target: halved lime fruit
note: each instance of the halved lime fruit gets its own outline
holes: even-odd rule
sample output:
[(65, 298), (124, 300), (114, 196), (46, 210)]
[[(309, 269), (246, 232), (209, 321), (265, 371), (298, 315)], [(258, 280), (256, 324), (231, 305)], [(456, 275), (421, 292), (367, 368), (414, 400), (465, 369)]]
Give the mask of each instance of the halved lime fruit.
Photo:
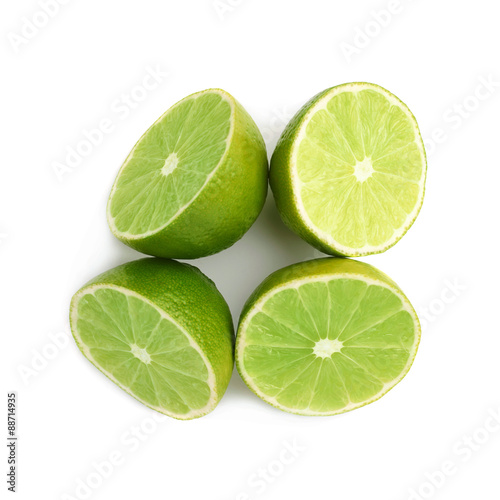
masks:
[(189, 96), (174, 105), (151, 126), (134, 147), (119, 172), (112, 188), (107, 209), (108, 223), (113, 234), (124, 243), (144, 253), (161, 257), (184, 258), (197, 258), (218, 252), (232, 245), (250, 228), (262, 209), (267, 194), (267, 155), (263, 139), (254, 121), (241, 105), (227, 92), (217, 89), (209, 89)]
[(271, 160), (270, 181), (277, 205), (284, 222), (301, 237), (323, 252), (334, 255), (357, 256), (380, 253), (391, 247), (405, 234), (416, 218), (423, 202), (426, 172), (426, 159), (424, 147), (417, 123), (407, 106), (387, 90), (371, 83), (349, 83), (328, 89), (315, 96), (297, 113), (284, 130)]
[(77, 345), (90, 362), (121, 388), (145, 405), (162, 413), (178, 419), (190, 419), (202, 416), (213, 410), (226, 390), (233, 369), (233, 326), (228, 306), (213, 283), (195, 267), (169, 260), (148, 258), (119, 266), (94, 278), (75, 294), (71, 302), (70, 325)]
[(240, 319), (236, 343), (236, 365), (241, 376), (250, 389), (266, 402), (284, 411), (304, 415), (332, 415), (356, 409), (380, 398), (398, 383), (408, 372), (416, 354), (420, 338), (420, 326), (416, 313), (407, 298), (393, 281), (374, 267), (356, 261), (334, 258), (325, 258), (289, 266), (270, 275), (252, 294), (245, 306)]

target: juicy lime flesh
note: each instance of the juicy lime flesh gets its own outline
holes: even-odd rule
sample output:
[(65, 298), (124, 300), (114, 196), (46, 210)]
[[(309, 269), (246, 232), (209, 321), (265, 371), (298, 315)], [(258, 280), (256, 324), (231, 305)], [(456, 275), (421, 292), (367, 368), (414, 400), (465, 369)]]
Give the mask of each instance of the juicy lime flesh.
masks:
[(283, 407), (298, 411), (303, 410), (319, 413), (331, 413), (372, 400), (403, 373), (408, 363), (416, 341), (414, 320), (399, 297), (386, 287), (368, 283), (363, 280), (338, 278), (328, 281), (315, 281), (284, 289), (271, 296), (251, 319), (245, 331), (245, 345), (242, 359), (245, 371), (260, 392)]
[(170, 110), (146, 132), (134, 148), (116, 181), (110, 202), (110, 214), (117, 230), (123, 233), (138, 235), (154, 231), (167, 224), (181, 208), (189, 204), (196, 196), (220, 161), (226, 150), (231, 124), (231, 105), (221, 94), (209, 92), (182, 101)]
[(418, 203), (422, 188), (421, 183), (425, 167), (425, 160), (419, 147), (420, 139), (415, 123), (402, 109), (380, 92), (370, 89), (355, 91), (347, 91), (336, 94), (319, 110), (311, 117), (297, 151), (297, 173), (300, 180), (300, 195), (304, 208), (313, 224), (323, 232), (332, 235), (338, 243), (350, 248), (361, 248), (365, 246), (380, 246), (389, 240), (397, 229), (401, 228)]
[(134, 396), (149, 406), (167, 410), (180, 416), (193, 410), (202, 408), (208, 403), (210, 396), (207, 367), (199, 353), (190, 343), (185, 334), (172, 322), (167, 319), (154, 307), (140, 298), (111, 288), (100, 288), (91, 293), (84, 294), (78, 302), (77, 330), (86, 354), (104, 373), (109, 374)]

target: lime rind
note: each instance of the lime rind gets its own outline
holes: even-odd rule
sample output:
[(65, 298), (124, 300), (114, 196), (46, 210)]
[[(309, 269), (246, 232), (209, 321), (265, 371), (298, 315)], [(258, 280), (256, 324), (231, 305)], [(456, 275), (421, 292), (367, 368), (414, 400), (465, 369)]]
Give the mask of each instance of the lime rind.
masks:
[[(148, 407), (161, 413), (174, 418), (184, 420), (198, 418), (212, 411), (218, 403), (219, 399), (217, 392), (216, 376), (210, 362), (200, 347), (183, 327), (168, 314), (146, 298), (126, 288), (109, 284), (96, 284), (82, 288), (72, 299), (70, 314), (72, 332), (76, 343), (82, 353), (95, 367), (122, 389), (137, 400)], [(179, 413), (163, 406), (152, 404), (150, 398), (141, 397), (128, 386), (121, 381), (112, 373), (103, 367), (103, 363), (95, 359), (95, 354), (92, 353), (93, 348), (83, 341), (78, 325), (79, 319), (79, 306), (82, 299), (88, 295), (94, 295), (100, 290), (113, 290), (119, 292), (127, 297), (131, 297), (141, 301), (156, 311), (159, 317), (172, 325), (185, 336), (189, 345), (200, 357), (206, 368), (206, 380), (201, 382), (206, 383), (209, 393), (206, 404), (199, 408), (193, 408), (186, 412)], [(129, 351), (126, 350), (127, 343), (122, 341), (123, 347), (129, 359), (135, 358), (131, 346), (136, 346), (136, 338), (127, 338)], [(157, 391), (152, 380), (151, 391)], [(148, 355), (155, 356), (154, 352)], [(190, 405), (185, 401), (186, 406)]]
[[(293, 271), (287, 274), (293, 278), (279, 284), (273, 284), (273, 275), (256, 290), (247, 303), (241, 317), (236, 343), (236, 366), (245, 384), (258, 396), (269, 404), (286, 412), (311, 416), (330, 416), (354, 410), (378, 400), (401, 381), (411, 368), (419, 346), (421, 331), (417, 315), (407, 298), (397, 287), (392, 284), (392, 280), (383, 281), (374, 276), (368, 276), (354, 272), (293, 277)], [(305, 285), (323, 283), (327, 286), (333, 280), (361, 281), (366, 287), (375, 286), (387, 290), (400, 301), (400, 307), (394, 316), (403, 311), (411, 321), (414, 338), (407, 350), (408, 354), (404, 366), (399, 365), (401, 357), (394, 358), (394, 349), (401, 349), (401, 339), (395, 335), (393, 344), (384, 343), (385, 356), (393, 358), (389, 367), (384, 368), (389, 370), (387, 380), (381, 380), (377, 392), (366, 398), (360, 397), (353, 401), (346, 387), (345, 376), (352, 376), (352, 369), (357, 360), (346, 361), (352, 364), (351, 368), (345, 367), (343, 374), (339, 371), (338, 352), (319, 360), (318, 355), (312, 357), (313, 343), (319, 344), (315, 338), (300, 339), (295, 335), (276, 347), (278, 354), (282, 348), (296, 349), (297, 361), (288, 368), (283, 360), (282, 373), (287, 374), (290, 369), (293, 378), (291, 396), (296, 398), (305, 395), (310, 399), (308, 407), (298, 403), (298, 407), (278, 401), (276, 390), (281, 391), (283, 387), (275, 388), (271, 383), (265, 386), (265, 382), (256, 383), (245, 365), (245, 351), (253, 345), (247, 340), (247, 333), (252, 324), (266, 309), (266, 304), (278, 294), (291, 290), (296, 290)], [(341, 350), (350, 354), (353, 350), (366, 346), (357, 346), (354, 337), (343, 338), (344, 346)], [(326, 391), (322, 409), (316, 402), (315, 409), (310, 408), (315, 391)], [(308, 393), (304, 389), (310, 375), (311, 368), (316, 375), (312, 392)], [(265, 369), (267, 356), (263, 356), (259, 361)], [(331, 398), (337, 398), (337, 408), (332, 408)], [(373, 359), (372, 371), (377, 371), (377, 359)], [(277, 272), (286, 277), (287, 268)], [(271, 363), (272, 357), (269, 357), (269, 366), (275, 370)], [(379, 323), (389, 320), (390, 317), (381, 319)], [(331, 368), (323, 373), (321, 367)], [(376, 330), (372, 337), (377, 341)], [(326, 408), (329, 397), (331, 406)], [(398, 328), (401, 323), (396, 323), (393, 327)], [(304, 329), (300, 329), (300, 335), (304, 335)], [(370, 328), (378, 326), (376, 322)], [(327, 364), (332, 362), (332, 368)], [(302, 370), (299, 362), (303, 363)]]

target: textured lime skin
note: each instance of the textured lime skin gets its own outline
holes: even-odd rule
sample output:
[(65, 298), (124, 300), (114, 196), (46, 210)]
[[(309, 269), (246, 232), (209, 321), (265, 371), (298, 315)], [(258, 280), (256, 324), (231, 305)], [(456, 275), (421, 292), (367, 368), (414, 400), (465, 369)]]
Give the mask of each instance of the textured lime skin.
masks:
[[(338, 276), (339, 274), (370, 279), (384, 284), (388, 286), (405, 299), (414, 316), (416, 329), (415, 334), (417, 338), (414, 357), (410, 361), (406, 371), (399, 382), (405, 377), (412, 365), (421, 339), (421, 329), (418, 317), (410, 302), (395, 282), (384, 273), (369, 264), (350, 259), (331, 257), (317, 259), (291, 265), (276, 271), (270, 275), (255, 289), (246, 302), (240, 316), (236, 342), (236, 352), (235, 359), (238, 372), (245, 383), (251, 391), (268, 404), (281, 410), (301, 415), (301, 413), (282, 408), (265, 399), (254, 390), (247, 379), (242, 360), (244, 348), (242, 340), (242, 330), (248, 316), (259, 300), (268, 293), (278, 287), (285, 286), (291, 282), (308, 278), (313, 279), (319, 277)], [(361, 407), (376, 401), (371, 400), (355, 408)], [(380, 395), (378, 399), (384, 396), (393, 386)], [(337, 413), (343, 413), (350, 410), (345, 410)]]
[[(218, 93), (223, 93), (233, 104), (233, 134), (229, 147), (215, 173), (200, 193), (183, 212), (164, 228), (148, 236), (137, 238), (128, 238), (110, 227), (114, 235), (124, 243), (140, 252), (159, 257), (190, 259), (198, 258), (214, 254), (231, 246), (243, 236), (255, 221), (262, 209), (267, 195), (268, 179), (268, 162), (265, 144), (257, 125), (239, 102), (228, 93), (218, 89), (213, 89)], [(108, 222), (110, 217), (108, 201)]]
[(234, 330), (231, 314), (227, 304), (213, 282), (194, 266), (166, 259), (154, 258), (146, 258), (124, 264), (107, 271), (92, 279), (73, 296), (70, 308), (70, 324), (73, 335), (77, 328), (73, 313), (76, 307), (77, 296), (93, 285), (112, 285), (125, 288), (142, 296), (164, 311), (189, 333), (194, 341), (206, 355), (214, 372), (216, 381), (216, 403), (211, 409), (219, 402), (226, 390), (232, 373), (234, 362)]
[[(345, 253), (317, 236), (303, 220), (297, 208), (298, 199), (293, 190), (291, 169), (292, 161), (292, 151), (300, 128), (309, 118), (311, 110), (316, 103), (333, 90), (346, 85), (368, 85), (375, 88), (379, 88), (389, 93), (386, 89), (374, 84), (363, 82), (354, 82), (350, 84), (344, 84), (329, 88), (315, 95), (300, 109), (287, 125), (279, 139), (271, 159), (270, 170), (270, 184), (277, 207), (283, 222), (293, 231), (304, 240), (319, 250), (330, 255), (344, 257), (356, 257), (384, 252), (398, 242), (410, 228), (418, 215), (422, 202), (418, 208), (414, 218), (403, 234), (391, 244), (376, 252), (355, 252)], [(420, 138), (421, 138), (416, 121), (412, 114)], [(394, 97), (406, 107), (395, 95)]]

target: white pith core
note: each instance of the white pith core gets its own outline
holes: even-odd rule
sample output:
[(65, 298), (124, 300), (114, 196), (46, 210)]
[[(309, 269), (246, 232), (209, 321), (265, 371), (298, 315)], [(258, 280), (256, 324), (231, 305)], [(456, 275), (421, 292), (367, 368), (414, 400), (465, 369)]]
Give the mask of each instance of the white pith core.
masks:
[(371, 177), (374, 171), (372, 163), (370, 158), (366, 157), (361, 161), (358, 161), (354, 167), (354, 175), (358, 182), (364, 182)]
[(164, 165), (162, 168), (161, 173), (165, 176), (167, 176), (171, 174), (177, 167), (179, 162), (179, 158), (175, 152), (174, 152), (169, 155), (165, 161)]
[(151, 362), (151, 358), (149, 354), (145, 348), (141, 348), (135, 344), (131, 344), (131, 352), (135, 357), (141, 361), (146, 364), (150, 364)]
[(337, 339), (332, 340), (328, 339), (322, 339), (317, 341), (313, 349), (314, 354), (318, 357), (322, 358), (326, 358), (330, 357), (333, 353), (340, 352), (343, 346), (343, 343)]

